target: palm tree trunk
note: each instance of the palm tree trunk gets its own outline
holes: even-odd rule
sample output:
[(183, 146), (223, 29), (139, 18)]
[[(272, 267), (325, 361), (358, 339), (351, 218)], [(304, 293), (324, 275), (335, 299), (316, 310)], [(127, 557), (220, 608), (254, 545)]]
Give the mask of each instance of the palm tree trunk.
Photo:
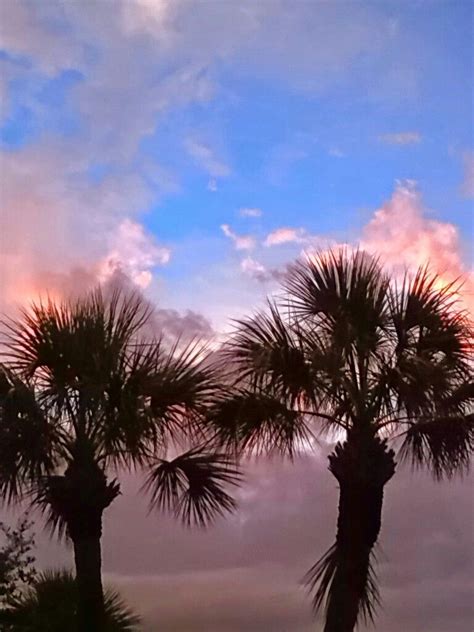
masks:
[(92, 515), (87, 518), (83, 516), (88, 528), (74, 529), (71, 535), (73, 540), (76, 571), (76, 582), (78, 594), (77, 615), (77, 622), (78, 632), (102, 632), (104, 628), (104, 599), (101, 574), (102, 561), (101, 556), (101, 534), (102, 512), (98, 512), (98, 515)]
[(103, 512), (117, 496), (120, 492), (120, 486), (116, 480), (108, 482), (105, 474), (94, 460), (92, 454), (84, 450), (76, 455), (63, 476), (50, 477), (49, 501), (55, 513), (60, 516), (67, 526), (67, 532), (73, 543), (76, 569), (76, 581), (78, 593), (77, 616), (77, 632), (104, 632), (104, 600), (101, 576), (101, 544)]
[(339, 444), (329, 458), (330, 464), (329, 469), (339, 482), (340, 494), (336, 542), (334, 550), (335, 569), (329, 589), (327, 602), (325, 632), (353, 632), (361, 612), (369, 616), (377, 601), (377, 592), (372, 578), (371, 561), (372, 550), (380, 533), (384, 486), (395, 472), (394, 452), (386, 448), (386, 443), (371, 435), (358, 435), (352, 434), (343, 445)]

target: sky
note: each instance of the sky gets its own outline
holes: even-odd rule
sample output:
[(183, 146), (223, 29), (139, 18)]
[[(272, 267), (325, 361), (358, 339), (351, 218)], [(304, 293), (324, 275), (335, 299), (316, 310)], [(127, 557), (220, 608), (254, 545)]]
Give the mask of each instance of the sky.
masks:
[[(446, 282), (462, 276), (464, 305), (474, 310), (474, 280), (472, 251), (474, 182), (473, 77), (473, 3), (454, 0), (344, 1), (222, 0), (0, 0), (0, 310), (9, 313), (41, 294), (55, 297), (77, 293), (117, 277), (138, 288), (155, 304), (159, 326), (171, 336), (187, 333), (213, 339), (230, 329), (231, 319), (253, 311), (276, 289), (289, 263), (304, 253), (342, 243), (378, 253), (395, 274), (427, 262)], [(170, 524), (151, 522), (140, 504), (133, 530), (126, 519), (136, 503), (133, 491), (114, 508), (107, 528), (105, 570), (146, 614), (149, 626), (171, 631), (304, 631), (311, 628), (307, 602), (296, 582), (331, 540), (336, 495), (322, 456), (309, 464), (256, 466), (241, 502), (246, 511), (207, 534), (191, 535)], [(385, 598), (382, 630), (416, 632), (425, 629), (429, 611), (432, 632), (470, 629), (469, 590), (474, 565), (467, 557), (473, 517), (469, 480), (439, 487), (406, 471), (389, 486), (381, 566)], [(407, 519), (416, 523), (416, 537), (406, 539)], [(144, 555), (149, 537), (156, 543), (156, 555)]]

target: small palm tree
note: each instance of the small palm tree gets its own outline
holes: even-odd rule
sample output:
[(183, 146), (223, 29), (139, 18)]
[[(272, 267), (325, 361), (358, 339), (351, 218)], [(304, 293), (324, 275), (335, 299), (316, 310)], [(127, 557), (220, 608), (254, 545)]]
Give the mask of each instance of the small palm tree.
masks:
[[(15, 632), (59, 632), (72, 631), (76, 629), (77, 586), (73, 576), (69, 571), (47, 571), (40, 574), (31, 586), (6, 609), (0, 612), (0, 624), (3, 620), (4, 630)], [(124, 602), (118, 593), (109, 587), (104, 590), (104, 632), (138, 632), (140, 620)]]
[(232, 366), (233, 389), (218, 401), (212, 417), (223, 442), (243, 452), (282, 452), (293, 456), (297, 449), (313, 450), (316, 432), (333, 431), (342, 439), (329, 457), (329, 469), (338, 481), (340, 492), (336, 542), (311, 569), (306, 577), (314, 597), (315, 610), (325, 604), (326, 632), (351, 632), (361, 615), (372, 619), (379, 598), (373, 566), (373, 549), (380, 532), (384, 487), (395, 473), (396, 459), (389, 440), (417, 465), (427, 466), (437, 478), (467, 469), (474, 442), (472, 350), (472, 328), (465, 313), (457, 308), (455, 287), (438, 288), (437, 278), (424, 269), (398, 284), (385, 273), (377, 261), (361, 252), (336, 251), (317, 255), (306, 263), (298, 263), (289, 275), (282, 300), (270, 303), (268, 312), (240, 322), (224, 350), (225, 366)]
[(197, 343), (178, 351), (178, 345), (169, 350), (162, 342), (144, 339), (142, 333), (151, 316), (150, 308), (137, 295), (125, 296), (118, 291), (106, 300), (99, 291), (75, 302), (37, 304), (24, 311), (19, 319), (5, 324), (4, 362), (0, 367), (0, 494), (8, 501), (29, 497), (45, 511), (50, 527), (61, 535), (67, 535), (73, 543), (79, 603), (78, 608), (79, 629), (83, 632), (102, 632), (105, 615), (101, 574), (102, 513), (120, 495), (120, 484), (109, 475), (113, 468), (147, 468), (148, 474), (145, 486), (151, 491), (151, 505), (157, 509), (170, 510), (185, 523), (204, 526), (223, 513), (235, 509), (234, 499), (225, 491), (225, 486), (238, 484), (239, 475), (228, 458), (216, 452), (205, 433), (202, 422), (216, 387), (215, 371), (205, 362), (202, 347)]

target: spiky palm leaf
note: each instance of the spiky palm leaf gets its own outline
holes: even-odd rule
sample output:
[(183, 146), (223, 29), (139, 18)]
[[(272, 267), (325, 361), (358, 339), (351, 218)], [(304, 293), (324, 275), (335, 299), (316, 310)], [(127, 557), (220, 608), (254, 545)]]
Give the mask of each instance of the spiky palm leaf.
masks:
[[(22, 596), (17, 599), (13, 606), (0, 613), (0, 622), (4, 622), (5, 630), (16, 632), (62, 632), (75, 629), (75, 622), (77, 595), (75, 580), (70, 572), (63, 570), (43, 572), (39, 575), (32, 586), (27, 589)], [(105, 625), (104, 632), (137, 632), (140, 628), (140, 619), (124, 602), (117, 591), (108, 587), (104, 593), (105, 609)]]
[(171, 512), (187, 526), (197, 525), (203, 527), (225, 512), (234, 510), (236, 506), (234, 499), (225, 491), (225, 487), (231, 487), (237, 485), (240, 481), (241, 476), (231, 459), (222, 454), (210, 452), (204, 446), (193, 449), (170, 460), (161, 459), (152, 467), (145, 486), (152, 496), (150, 506), (167, 512)]

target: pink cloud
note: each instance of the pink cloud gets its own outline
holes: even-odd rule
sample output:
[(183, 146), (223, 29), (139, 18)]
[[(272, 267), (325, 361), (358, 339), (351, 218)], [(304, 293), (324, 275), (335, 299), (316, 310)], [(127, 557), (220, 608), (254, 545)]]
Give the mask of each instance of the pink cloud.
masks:
[(283, 227), (275, 230), (268, 234), (263, 244), (268, 247), (281, 245), (287, 243), (302, 243), (306, 242), (308, 238), (304, 229), (300, 228), (295, 228)]
[[(154, 266), (166, 263), (170, 255), (169, 250), (159, 245), (131, 215), (147, 207), (151, 200), (151, 192), (143, 180), (133, 174), (111, 176), (96, 184), (92, 184), (78, 174), (85, 168), (82, 156), (59, 145), (43, 145), (16, 152), (0, 154), (0, 172), (2, 176), (1, 199), (0, 270), (2, 284), (0, 298), (0, 312), (13, 305), (28, 302), (47, 292), (53, 295), (84, 290), (120, 270), (142, 288), (149, 283)], [(63, 160), (66, 151), (68, 155), (68, 161)]]
[(375, 213), (363, 231), (360, 243), (360, 247), (370, 252), (380, 255), (382, 260), (389, 266), (400, 271), (405, 268), (413, 270), (427, 263), (439, 276), (441, 286), (460, 278), (464, 279), (463, 296), (465, 303), (474, 312), (474, 272), (466, 268), (463, 261), (461, 240), (457, 227), (450, 223), (431, 218), (424, 206), (419, 192), (413, 183), (398, 184), (391, 198), (380, 208)]
[(239, 235), (232, 230), (228, 224), (222, 224), (221, 229), (225, 236), (229, 238), (233, 242), (236, 249), (239, 250), (252, 250), (255, 246), (255, 239), (250, 235)]

